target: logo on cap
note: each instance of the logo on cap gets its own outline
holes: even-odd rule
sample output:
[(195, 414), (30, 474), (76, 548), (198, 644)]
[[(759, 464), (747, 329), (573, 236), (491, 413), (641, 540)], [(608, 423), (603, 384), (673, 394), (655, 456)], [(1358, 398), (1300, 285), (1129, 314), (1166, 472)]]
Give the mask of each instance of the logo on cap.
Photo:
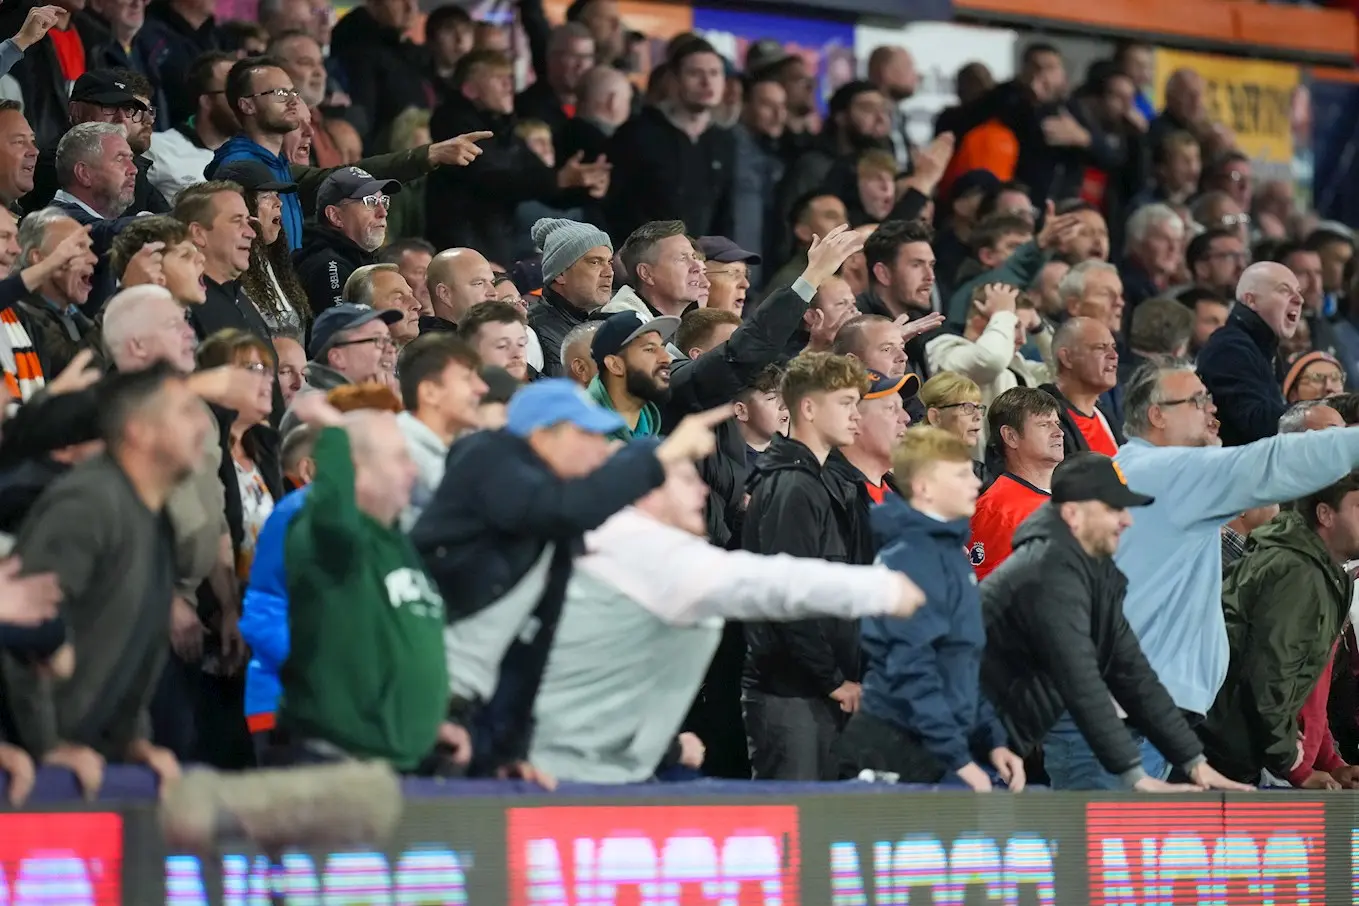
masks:
[(356, 177), (368, 180), (372, 180), (373, 178), (369, 172), (357, 167), (350, 167), (349, 172)]
[(126, 90), (126, 83), (116, 81), (112, 83), (120, 89)]
[(1127, 486), (1127, 480), (1121, 468), (1117, 462), (1111, 462), (1111, 465), (1115, 474), (1122, 485)]

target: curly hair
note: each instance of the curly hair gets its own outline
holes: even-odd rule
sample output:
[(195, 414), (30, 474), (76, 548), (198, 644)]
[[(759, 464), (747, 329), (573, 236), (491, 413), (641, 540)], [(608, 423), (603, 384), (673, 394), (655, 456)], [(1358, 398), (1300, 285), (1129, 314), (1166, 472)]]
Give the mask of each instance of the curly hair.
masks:
[(343, 413), (361, 410), (373, 410), (400, 413), (403, 409), (400, 398), (388, 387), (376, 381), (338, 386), (327, 393), (327, 401), (336, 409)]
[(866, 393), (870, 385), (866, 370), (860, 360), (854, 357), (829, 353), (803, 353), (790, 361), (783, 375), (780, 389), (791, 418), (803, 399), (815, 393), (826, 393), (849, 389), (858, 390), (860, 394)]
[[(296, 312), (304, 330), (313, 318), (306, 294), (299, 282), (291, 262), (289, 242), (285, 225), (280, 225), (279, 235), (271, 245), (264, 245), (259, 229), (251, 245), (249, 269), (240, 276), (240, 281), (248, 296), (274, 324), (282, 325), (286, 310), (284, 301)], [(244, 197), (252, 217), (258, 217), (259, 192), (245, 190)], [(286, 299), (280, 300), (273, 280), (268, 277), (270, 267)]]

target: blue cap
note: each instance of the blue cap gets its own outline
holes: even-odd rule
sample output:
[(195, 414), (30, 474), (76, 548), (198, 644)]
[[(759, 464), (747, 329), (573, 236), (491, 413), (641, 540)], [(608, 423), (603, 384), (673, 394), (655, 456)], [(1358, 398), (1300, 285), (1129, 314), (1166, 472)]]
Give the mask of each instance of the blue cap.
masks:
[(507, 431), (524, 438), (534, 431), (568, 422), (589, 433), (607, 435), (625, 427), (626, 423), (615, 413), (594, 403), (576, 383), (564, 378), (551, 378), (530, 383), (514, 394), (507, 407)]
[(401, 320), (403, 316), (400, 311), (393, 309), (378, 310), (366, 305), (350, 303), (340, 303), (329, 308), (319, 314), (313, 324), (309, 349), (309, 359), (320, 360), (333, 344), (339, 333), (357, 328), (374, 320), (380, 320), (388, 326)]

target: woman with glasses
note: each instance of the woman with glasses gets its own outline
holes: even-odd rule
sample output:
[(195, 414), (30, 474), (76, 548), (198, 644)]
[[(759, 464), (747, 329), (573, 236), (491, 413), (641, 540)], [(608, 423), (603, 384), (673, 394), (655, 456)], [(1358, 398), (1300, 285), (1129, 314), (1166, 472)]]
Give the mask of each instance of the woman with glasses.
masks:
[(942, 429), (962, 439), (974, 451), (974, 473), (984, 480), (984, 465), (975, 456), (979, 453), (986, 410), (986, 406), (982, 404), (980, 387), (971, 379), (953, 372), (940, 372), (928, 380), (920, 389), (918, 397), (925, 410), (928, 424)]
[(1344, 393), (1345, 388), (1345, 372), (1337, 359), (1325, 352), (1314, 351), (1297, 355), (1291, 359), (1282, 387), (1287, 402), (1291, 404), (1303, 401), (1318, 400)]

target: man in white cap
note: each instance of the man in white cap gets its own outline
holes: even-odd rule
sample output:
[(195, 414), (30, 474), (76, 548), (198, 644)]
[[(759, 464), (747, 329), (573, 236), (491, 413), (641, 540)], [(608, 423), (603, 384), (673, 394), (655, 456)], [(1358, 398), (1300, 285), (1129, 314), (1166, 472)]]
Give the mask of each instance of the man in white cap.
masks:
[(567, 335), (573, 328), (588, 320), (590, 314), (608, 302), (613, 292), (612, 243), (607, 233), (592, 225), (571, 220), (543, 218), (535, 223), (532, 233), (535, 244), (542, 252), (543, 295), (528, 308), (529, 325), (538, 334), (543, 350), (543, 372), (550, 376), (562, 376), (560, 351)]

